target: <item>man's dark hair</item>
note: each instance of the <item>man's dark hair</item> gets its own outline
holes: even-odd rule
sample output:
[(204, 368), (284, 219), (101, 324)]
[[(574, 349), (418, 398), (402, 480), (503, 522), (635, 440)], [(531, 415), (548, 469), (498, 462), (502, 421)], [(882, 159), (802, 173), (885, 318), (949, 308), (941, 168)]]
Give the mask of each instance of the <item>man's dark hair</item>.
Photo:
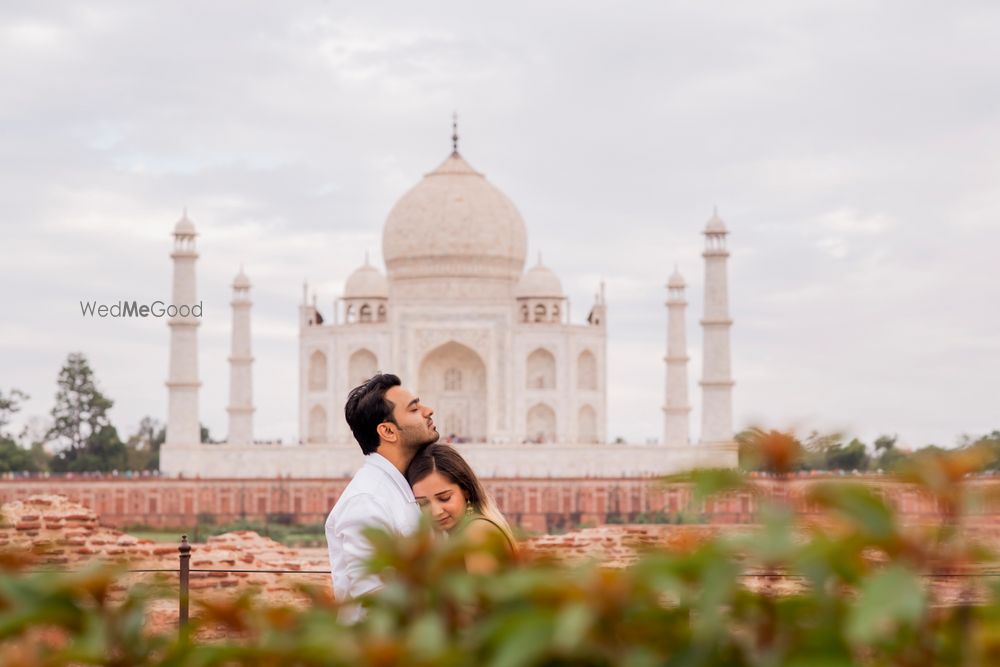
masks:
[(371, 454), (379, 448), (380, 440), (377, 430), (378, 425), (384, 422), (396, 423), (393, 416), (394, 404), (385, 397), (386, 391), (392, 387), (401, 385), (400, 378), (393, 374), (378, 373), (351, 391), (345, 405), (345, 417), (364, 454)]

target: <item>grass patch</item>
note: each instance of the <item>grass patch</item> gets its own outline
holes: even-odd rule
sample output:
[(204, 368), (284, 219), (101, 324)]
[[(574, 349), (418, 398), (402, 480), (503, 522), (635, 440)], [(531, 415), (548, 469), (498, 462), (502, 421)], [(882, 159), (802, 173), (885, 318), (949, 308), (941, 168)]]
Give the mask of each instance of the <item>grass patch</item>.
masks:
[(250, 530), (290, 547), (321, 547), (326, 545), (324, 524), (292, 524), (236, 521), (224, 524), (200, 523), (194, 527), (156, 528), (145, 525), (126, 526), (123, 531), (138, 538), (148, 539), (160, 543), (179, 543), (182, 535), (187, 535), (190, 543), (204, 543), (209, 537), (239, 530)]

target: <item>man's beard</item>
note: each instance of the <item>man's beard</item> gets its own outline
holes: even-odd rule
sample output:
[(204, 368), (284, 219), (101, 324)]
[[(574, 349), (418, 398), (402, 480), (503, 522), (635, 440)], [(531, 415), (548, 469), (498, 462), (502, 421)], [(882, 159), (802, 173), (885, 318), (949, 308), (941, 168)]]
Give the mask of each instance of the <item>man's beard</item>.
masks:
[(419, 434), (411, 432), (411, 429), (401, 427), (400, 431), (407, 448), (414, 451), (418, 451), (423, 448), (438, 441), (441, 435), (435, 430), (428, 433), (421, 433)]

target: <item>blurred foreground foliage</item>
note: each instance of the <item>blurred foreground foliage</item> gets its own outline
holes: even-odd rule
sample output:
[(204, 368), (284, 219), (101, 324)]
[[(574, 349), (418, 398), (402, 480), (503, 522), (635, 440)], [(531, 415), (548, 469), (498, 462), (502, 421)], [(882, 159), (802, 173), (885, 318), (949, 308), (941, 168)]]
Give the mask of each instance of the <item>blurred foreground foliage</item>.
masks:
[[(299, 605), (266, 605), (252, 590), (231, 598), (194, 598), (192, 623), (180, 634), (172, 627), (156, 632), (144, 624), (153, 598), (176, 595), (176, 589), (128, 587), (112, 602), (112, 585), (121, 572), (96, 566), (77, 573), (27, 573), (31, 560), (23, 555), (3, 554), (0, 582), (0, 665), (198, 665), (463, 666), (516, 667), (536, 665), (709, 666), (984, 665), (1000, 663), (1000, 589), (992, 577), (967, 577), (993, 559), (961, 529), (966, 511), (978, 500), (962, 481), (989, 461), (989, 450), (969, 448), (953, 453), (932, 452), (912, 459), (900, 475), (935, 498), (942, 511), (933, 525), (903, 527), (892, 508), (871, 485), (825, 481), (810, 485), (808, 501), (821, 511), (802, 518), (783, 505), (762, 506), (757, 526), (709, 539), (693, 539), (682, 546), (648, 548), (632, 566), (612, 568), (592, 562), (572, 566), (540, 557), (500, 567), (492, 576), (468, 575), (462, 565), (469, 546), (460, 539), (436, 540), (428, 528), (405, 540), (373, 532), (376, 551), (370, 566), (384, 577), (387, 586), (364, 601), (368, 615), (353, 627), (338, 622), (338, 606), (323, 589), (302, 586)], [(751, 481), (731, 471), (701, 471), (687, 476), (698, 498), (753, 489)], [(759, 443), (774, 470), (794, 470), (799, 453), (789, 437)], [(928, 573), (949, 574), (950, 594), (929, 585)]]

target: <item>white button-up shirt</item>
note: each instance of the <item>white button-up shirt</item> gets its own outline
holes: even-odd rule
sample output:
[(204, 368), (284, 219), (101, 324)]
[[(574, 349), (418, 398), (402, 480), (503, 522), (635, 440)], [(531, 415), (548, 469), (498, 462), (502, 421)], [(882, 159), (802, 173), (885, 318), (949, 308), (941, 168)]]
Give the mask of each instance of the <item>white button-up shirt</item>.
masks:
[[(327, 518), (325, 526), (335, 596), (338, 601), (348, 601), (381, 587), (382, 583), (378, 577), (365, 571), (366, 562), (372, 554), (372, 546), (362, 532), (368, 528), (377, 527), (397, 535), (408, 535), (416, 531), (420, 517), (420, 511), (410, 487), (401, 473), (389, 460), (377, 453), (366, 455), (364, 464), (355, 474)], [(342, 619), (351, 623), (361, 617), (360, 607), (345, 608)]]

